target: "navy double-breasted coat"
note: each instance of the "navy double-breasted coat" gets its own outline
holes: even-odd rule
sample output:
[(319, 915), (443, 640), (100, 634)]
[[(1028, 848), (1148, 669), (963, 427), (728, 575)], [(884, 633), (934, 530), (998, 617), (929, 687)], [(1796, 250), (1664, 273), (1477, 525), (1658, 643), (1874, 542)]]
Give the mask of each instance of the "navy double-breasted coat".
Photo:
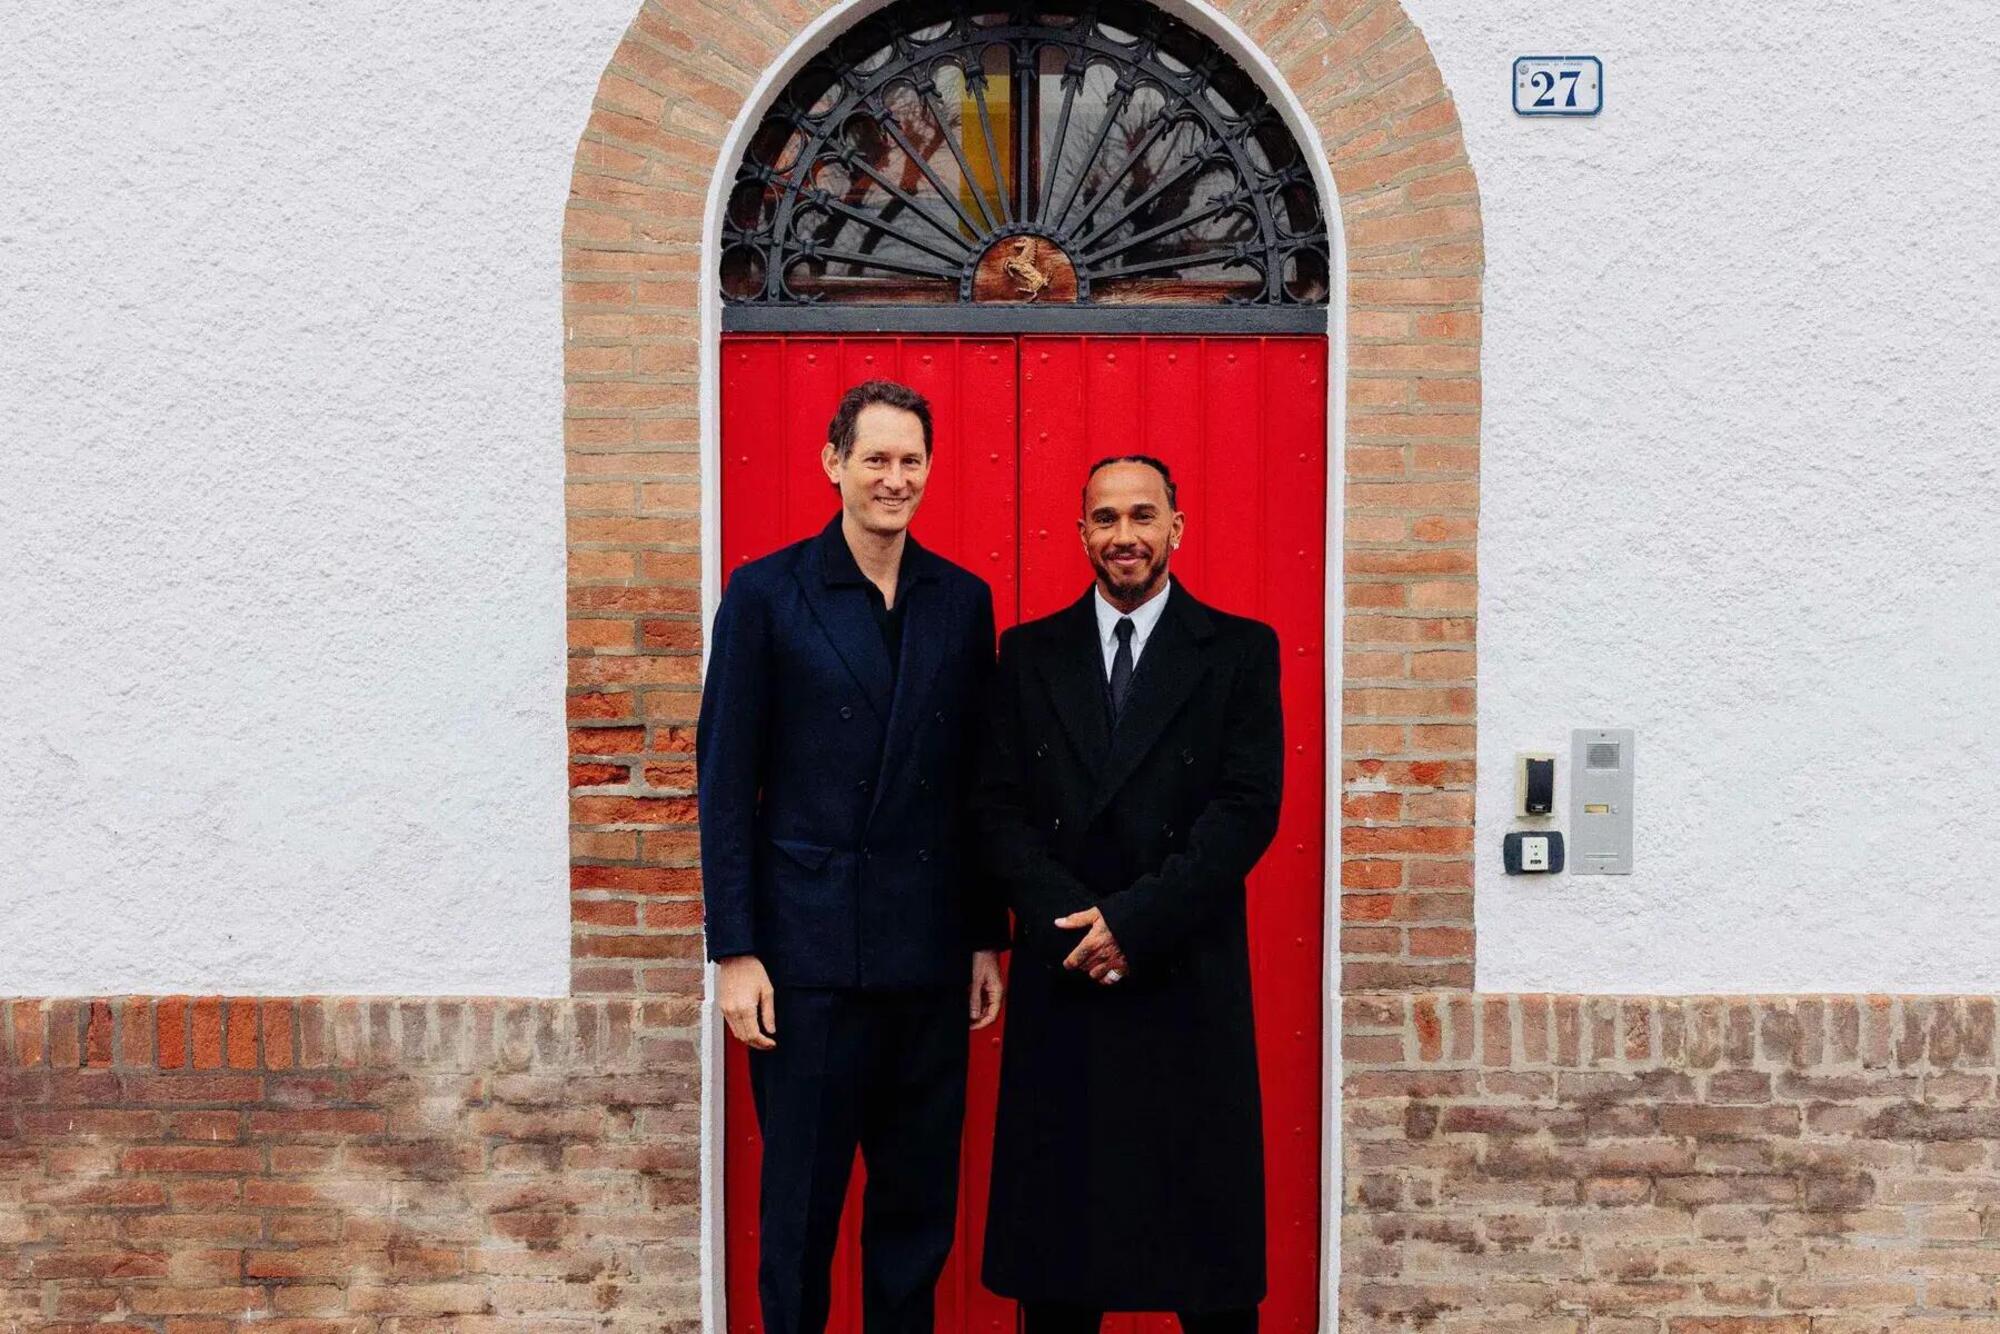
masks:
[(909, 539), (896, 600), (903, 610), (901, 662), (894, 669), (864, 589), (851, 575), (829, 568), (827, 543), (844, 542), (838, 514), (821, 533), (739, 567), (731, 576), (714, 621), (696, 745), (707, 952), (714, 959), (754, 952), (778, 987), (902, 988), (967, 982), (971, 950), (1006, 944), (1005, 909), (966, 865), (966, 772), (993, 663), (994, 623), (990, 590), (982, 580)]

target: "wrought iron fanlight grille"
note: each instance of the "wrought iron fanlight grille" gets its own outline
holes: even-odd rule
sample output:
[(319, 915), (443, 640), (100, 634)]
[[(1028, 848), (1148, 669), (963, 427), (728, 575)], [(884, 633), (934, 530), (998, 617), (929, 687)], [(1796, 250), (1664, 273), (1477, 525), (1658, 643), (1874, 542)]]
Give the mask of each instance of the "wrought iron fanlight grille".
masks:
[(773, 306), (828, 302), (1325, 306), (1329, 289), (1328, 237), (1317, 191), (1299, 146), (1247, 74), (1205, 37), (1148, 5), (1120, 0), (995, 9), (970, 0), (904, 0), (846, 32), (790, 82), (760, 124), (738, 169), (724, 218), (721, 287), (729, 304)]

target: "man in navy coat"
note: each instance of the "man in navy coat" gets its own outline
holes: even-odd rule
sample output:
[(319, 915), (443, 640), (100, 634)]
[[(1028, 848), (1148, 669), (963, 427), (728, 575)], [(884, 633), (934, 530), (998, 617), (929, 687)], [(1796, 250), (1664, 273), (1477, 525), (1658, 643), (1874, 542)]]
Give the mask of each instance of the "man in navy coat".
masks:
[(696, 745), (707, 952), (717, 964), (717, 1001), (732, 1033), (749, 1047), (749, 1072), (763, 1143), (758, 1287), (768, 1334), (819, 1334), (829, 1313), (830, 1265), (856, 1145), (868, 1169), (862, 1221), (863, 1309), (867, 1334), (930, 1331), (934, 1290), (954, 1237), (968, 1032), (996, 1019), (1002, 995), (997, 952), (1008, 939), (1005, 906), (984, 892), (965, 849), (966, 774), (994, 660), (994, 615), (987, 585), (907, 536), (931, 467), (932, 423), (927, 401), (907, 387), (878, 379), (850, 389), (834, 416), (821, 460), (842, 510), (820, 533), (735, 570), (714, 620)]

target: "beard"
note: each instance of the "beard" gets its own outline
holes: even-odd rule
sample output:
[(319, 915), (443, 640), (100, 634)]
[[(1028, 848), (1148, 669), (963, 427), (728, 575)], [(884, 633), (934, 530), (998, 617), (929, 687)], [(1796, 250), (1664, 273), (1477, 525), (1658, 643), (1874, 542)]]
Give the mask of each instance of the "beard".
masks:
[(1166, 577), (1168, 564), (1168, 553), (1163, 550), (1133, 574), (1129, 576), (1121, 574), (1108, 560), (1093, 553), (1092, 563), (1102, 584), (1118, 599), (1129, 603), (1143, 598), (1155, 591)]

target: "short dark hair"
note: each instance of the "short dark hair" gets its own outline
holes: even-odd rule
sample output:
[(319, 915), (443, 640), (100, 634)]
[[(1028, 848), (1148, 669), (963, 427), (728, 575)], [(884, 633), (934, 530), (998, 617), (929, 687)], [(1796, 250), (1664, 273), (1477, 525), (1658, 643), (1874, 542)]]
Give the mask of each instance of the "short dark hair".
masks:
[(1080, 500), (1087, 496), (1089, 481), (1099, 471), (1111, 465), (1123, 463), (1136, 463), (1151, 467), (1159, 473), (1165, 485), (1169, 508), (1177, 509), (1177, 488), (1167, 464), (1157, 457), (1145, 454), (1133, 453), (1102, 458), (1093, 464), (1086, 478)]
[(921, 424), (926, 457), (931, 453), (933, 441), (933, 424), (929, 402), (923, 395), (901, 383), (885, 379), (871, 379), (851, 387), (843, 396), (828, 427), (828, 440), (843, 461), (851, 456), (855, 444), (856, 422), (861, 411), (868, 406), (880, 404), (908, 411), (917, 417)]

